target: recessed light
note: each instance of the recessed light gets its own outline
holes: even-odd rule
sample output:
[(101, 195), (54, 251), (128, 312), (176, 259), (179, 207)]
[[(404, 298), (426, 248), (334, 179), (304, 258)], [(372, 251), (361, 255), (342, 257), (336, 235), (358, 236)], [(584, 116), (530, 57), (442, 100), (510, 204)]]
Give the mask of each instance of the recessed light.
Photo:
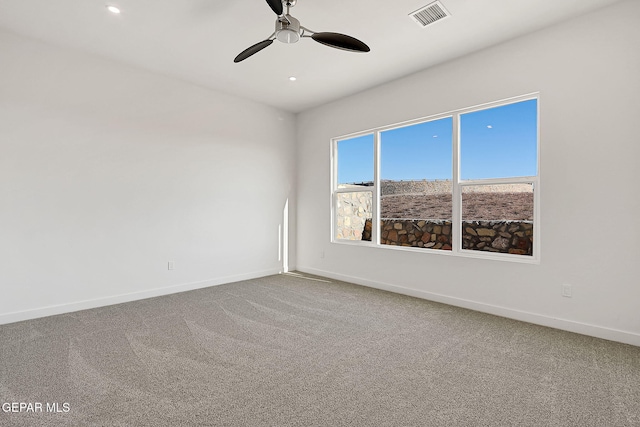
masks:
[(106, 8), (112, 13), (116, 14), (120, 14), (121, 12), (121, 11), (118, 7), (111, 5), (107, 5)]
[(289, 78), (290, 82), (291, 80), (292, 82), (297, 80), (298, 79), (294, 76), (290, 76)]
[(492, 125), (487, 125), (488, 130), (489, 129), (492, 129)]

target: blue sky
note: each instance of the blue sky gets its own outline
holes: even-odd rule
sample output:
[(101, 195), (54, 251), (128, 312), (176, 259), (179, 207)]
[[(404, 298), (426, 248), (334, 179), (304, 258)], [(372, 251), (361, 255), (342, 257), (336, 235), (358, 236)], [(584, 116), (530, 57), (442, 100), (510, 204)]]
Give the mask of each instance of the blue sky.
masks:
[[(537, 100), (530, 100), (460, 115), (460, 170), (462, 179), (478, 179), (536, 175)], [(381, 179), (400, 180), (439, 180), (452, 178), (452, 118), (438, 120), (381, 132)], [(373, 158), (374, 140), (372, 134), (338, 142), (338, 183), (344, 183), (373, 181)]]

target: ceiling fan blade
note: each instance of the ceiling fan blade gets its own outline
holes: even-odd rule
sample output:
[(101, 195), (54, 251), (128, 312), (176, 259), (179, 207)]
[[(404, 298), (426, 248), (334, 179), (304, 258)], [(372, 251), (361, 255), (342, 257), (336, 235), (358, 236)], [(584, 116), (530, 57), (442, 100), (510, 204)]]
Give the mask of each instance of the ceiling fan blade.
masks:
[(323, 32), (319, 33), (316, 33), (311, 36), (315, 41), (328, 46), (348, 51), (365, 52), (369, 52), (370, 48), (366, 44), (359, 40), (350, 36), (342, 34), (330, 32)]
[(283, 15), (283, 5), (282, 0), (267, 0), (267, 2), (276, 15), (280, 16)]
[(234, 60), (234, 64), (240, 62), (260, 51), (272, 44), (274, 40), (272, 39), (268, 39), (257, 43), (246, 49), (238, 55), (236, 57)]

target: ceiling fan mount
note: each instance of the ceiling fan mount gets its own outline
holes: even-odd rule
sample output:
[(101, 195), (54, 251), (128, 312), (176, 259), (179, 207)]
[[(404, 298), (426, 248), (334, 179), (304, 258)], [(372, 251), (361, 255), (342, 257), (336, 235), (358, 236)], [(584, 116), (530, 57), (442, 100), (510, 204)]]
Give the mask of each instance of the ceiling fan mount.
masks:
[(299, 20), (290, 15), (290, 8), (296, 5), (297, 0), (267, 0), (267, 2), (277, 16), (275, 24), (275, 31), (266, 39), (253, 45), (242, 52), (233, 60), (236, 63), (240, 62), (272, 44), (274, 40), (289, 44), (298, 42), (302, 38), (311, 38), (316, 41), (327, 46), (343, 50), (355, 52), (369, 52), (370, 48), (363, 42), (353, 37), (339, 33), (327, 32), (314, 32), (301, 25)]

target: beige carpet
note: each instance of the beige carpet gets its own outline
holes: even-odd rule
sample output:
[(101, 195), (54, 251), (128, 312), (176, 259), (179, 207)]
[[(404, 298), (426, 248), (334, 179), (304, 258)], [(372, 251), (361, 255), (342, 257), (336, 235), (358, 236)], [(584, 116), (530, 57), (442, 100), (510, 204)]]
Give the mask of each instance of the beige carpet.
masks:
[(279, 275), (130, 303), (0, 326), (0, 402), (6, 410), (11, 402), (42, 403), (42, 412), (0, 413), (0, 426), (640, 426), (640, 348), (582, 336), (349, 284), (294, 275)]

